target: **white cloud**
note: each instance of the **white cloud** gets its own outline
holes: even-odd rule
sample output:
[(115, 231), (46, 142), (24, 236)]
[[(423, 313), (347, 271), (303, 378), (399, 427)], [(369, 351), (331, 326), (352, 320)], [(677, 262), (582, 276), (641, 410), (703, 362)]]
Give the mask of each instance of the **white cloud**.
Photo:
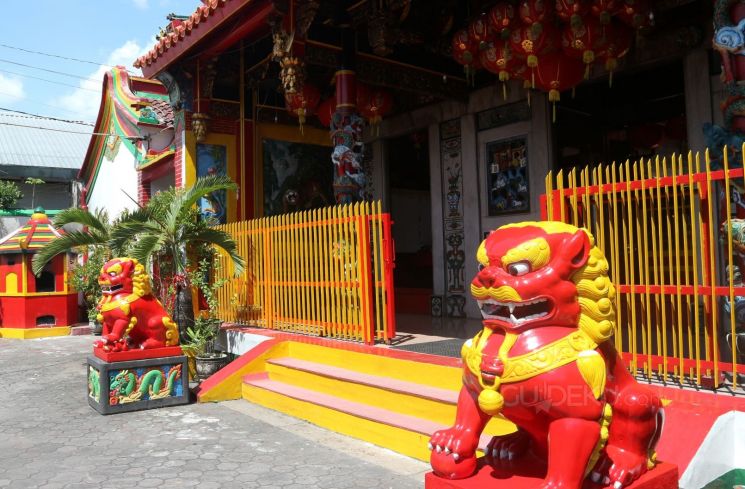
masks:
[[(111, 69), (108, 67), (120, 65), (126, 67), (130, 72), (139, 74), (140, 70), (132, 67), (133, 61), (148, 50), (150, 46), (141, 47), (135, 40), (126, 42), (111, 53), (106, 60), (107, 66), (100, 66), (95, 72), (88, 75), (88, 79), (80, 82), (80, 88), (56, 100), (54, 104), (65, 108), (78, 114), (77, 118), (84, 121), (95, 122), (100, 107), (102, 83), (104, 74)], [(98, 95), (91, 91), (98, 92)]]
[(134, 5), (139, 9), (144, 10), (148, 8), (148, 4), (149, 0), (133, 0)]
[(0, 103), (9, 104), (17, 102), (25, 97), (25, 93), (22, 80), (18, 78), (5, 76), (0, 73)]

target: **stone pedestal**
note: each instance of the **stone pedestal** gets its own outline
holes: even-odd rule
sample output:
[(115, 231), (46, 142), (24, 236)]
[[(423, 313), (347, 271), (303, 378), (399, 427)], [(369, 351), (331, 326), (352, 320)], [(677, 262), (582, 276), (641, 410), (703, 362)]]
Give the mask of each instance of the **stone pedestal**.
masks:
[(179, 355), (133, 360), (108, 362), (92, 355), (87, 358), (88, 370), (88, 403), (101, 414), (110, 414), (186, 404), (189, 402), (187, 356)]
[[(502, 488), (517, 489), (531, 489), (539, 486), (545, 474), (545, 468), (538, 464), (515, 462), (514, 466), (509, 469), (499, 470), (485, 464), (483, 459), (479, 459), (478, 471), (472, 476), (464, 479), (456, 480), (450, 480), (439, 477), (432, 472), (425, 474), (425, 489), (498, 489)], [(678, 489), (678, 470), (676, 465), (665, 463), (661, 463), (625, 489)], [(595, 484), (588, 480), (581, 489), (599, 489), (606, 486)]]

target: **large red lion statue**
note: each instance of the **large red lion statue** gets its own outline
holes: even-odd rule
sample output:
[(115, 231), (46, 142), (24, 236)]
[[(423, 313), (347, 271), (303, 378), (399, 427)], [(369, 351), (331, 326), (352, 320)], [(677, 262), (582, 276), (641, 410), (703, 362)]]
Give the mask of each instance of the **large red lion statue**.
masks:
[(481, 267), (470, 288), (482, 311), (484, 329), (463, 346), (464, 384), (459, 396), (454, 427), (434, 433), (430, 441), (432, 467), (438, 476), (454, 479), (469, 477), (476, 469), (476, 451), (482, 430), (492, 416), (502, 416), (518, 426), (516, 433), (492, 438), (485, 452), (487, 462), (500, 467), (510, 467), (518, 458), (528, 454), (548, 463), (542, 488), (580, 489), (586, 477), (617, 489), (627, 486), (655, 465), (655, 447), (662, 429), (663, 414), (661, 401), (651, 390), (637, 383), (625, 367), (610, 338), (615, 326), (615, 290), (608, 276), (608, 262), (588, 231), (560, 222), (527, 222), (502, 226), (487, 237), (476, 253)]
[(97, 319), (103, 324), (102, 339), (94, 343), (94, 347), (113, 352), (124, 351), (132, 349), (150, 349), (178, 345), (179, 341), (177, 325), (168, 314), (158, 299), (152, 294), (150, 280), (142, 264), (132, 258), (115, 258), (104, 264), (99, 275), (98, 282), (102, 289), (102, 297), (98, 305), (99, 313)]

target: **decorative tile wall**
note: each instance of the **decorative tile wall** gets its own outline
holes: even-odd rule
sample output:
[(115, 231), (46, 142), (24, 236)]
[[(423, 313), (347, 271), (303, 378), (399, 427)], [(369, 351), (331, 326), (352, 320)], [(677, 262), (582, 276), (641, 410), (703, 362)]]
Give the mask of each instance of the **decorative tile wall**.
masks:
[(466, 287), (464, 267), (465, 263), (464, 240), (463, 204), (462, 200), (463, 192), (463, 181), (460, 119), (454, 119), (440, 124), (440, 138), (441, 166), (443, 173), (443, 228), (444, 236), (445, 290), (444, 313), (450, 317), (465, 317), (464, 307), (466, 300), (464, 295)]

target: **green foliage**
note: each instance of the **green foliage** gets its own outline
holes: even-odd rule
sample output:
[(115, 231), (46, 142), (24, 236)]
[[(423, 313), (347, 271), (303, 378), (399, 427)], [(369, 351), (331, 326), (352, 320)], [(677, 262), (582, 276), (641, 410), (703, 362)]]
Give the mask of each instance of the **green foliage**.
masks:
[(156, 258), (161, 271), (167, 271), (175, 275), (185, 275), (194, 256), (198, 260), (204, 256), (204, 252), (211, 246), (222, 248), (231, 258), (235, 266), (236, 274), (242, 273), (245, 261), (237, 252), (236, 244), (228, 233), (210, 227), (211, 223), (199, 218), (199, 214), (194, 206), (200, 198), (213, 192), (223, 190), (235, 190), (237, 185), (228, 178), (220, 176), (210, 176), (197, 179), (193, 187), (186, 189), (173, 189), (156, 194), (146, 207), (139, 212), (135, 212), (123, 219), (112, 231), (112, 244), (128, 249), (130, 256), (146, 263)]
[(77, 291), (82, 292), (89, 320), (95, 320), (98, 312), (96, 307), (101, 297), (101, 289), (98, 283), (99, 272), (106, 260), (104, 250), (99, 248), (90, 255), (85, 263), (74, 268), (71, 272), (71, 283)]
[(71, 231), (60, 237), (54, 239), (47, 244), (33, 257), (32, 270), (34, 274), (38, 275), (47, 263), (58, 254), (74, 250), (85, 246), (91, 254), (99, 254), (106, 259), (110, 259), (113, 254), (118, 254), (123, 250), (119, 248), (111, 248), (110, 244), (111, 236), (111, 231), (115, 225), (109, 222), (108, 214), (104, 211), (98, 210), (94, 213), (78, 208), (70, 208), (62, 211), (54, 218), (53, 222), (56, 227), (60, 227), (70, 224), (77, 224), (84, 227), (85, 231)]
[(5, 210), (13, 208), (19, 199), (23, 198), (23, 194), (18, 186), (15, 182), (11, 181), (0, 180), (0, 210)]
[(215, 314), (219, 305), (217, 291), (227, 282), (225, 278), (211, 282), (211, 272), (216, 272), (220, 269), (212, 256), (201, 260), (196, 270), (190, 272), (189, 277), (192, 284), (202, 293), (208, 306), (208, 310), (194, 320), (194, 324), (186, 329), (186, 334), (188, 341), (184, 346), (193, 350), (198, 357), (208, 353), (212, 353), (214, 349), (214, 340), (219, 332), (221, 321)]

